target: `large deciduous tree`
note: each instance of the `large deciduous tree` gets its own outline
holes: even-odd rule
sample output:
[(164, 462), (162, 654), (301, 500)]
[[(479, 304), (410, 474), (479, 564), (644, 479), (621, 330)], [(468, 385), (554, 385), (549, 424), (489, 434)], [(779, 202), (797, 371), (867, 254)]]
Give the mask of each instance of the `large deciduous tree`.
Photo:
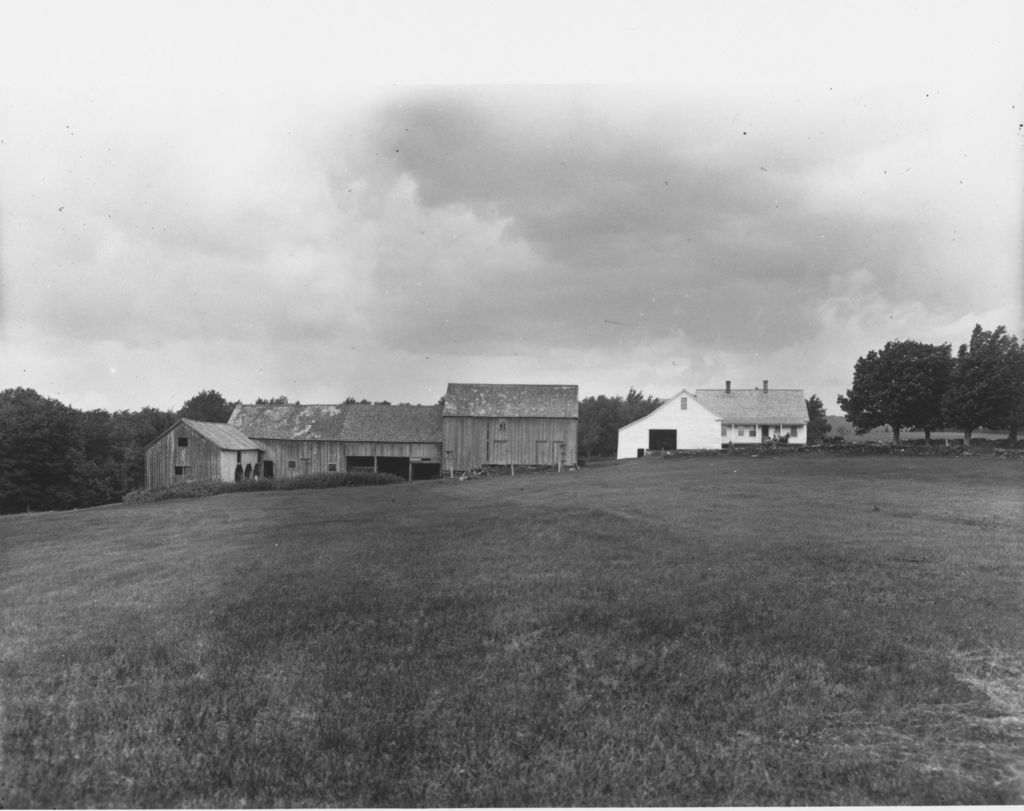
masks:
[(179, 417), (201, 421), (225, 423), (230, 418), (235, 404), (227, 402), (221, 394), (214, 390), (203, 390), (185, 402), (178, 413)]
[(827, 418), (822, 401), (815, 394), (805, 401), (807, 407), (808, 415), (807, 444), (819, 444), (825, 440), (832, 427)]
[(840, 395), (836, 400), (859, 434), (887, 424), (892, 427), (894, 444), (899, 444), (901, 428), (921, 429), (929, 442), (931, 431), (942, 426), (942, 397), (949, 384), (953, 363), (949, 344), (932, 345), (909, 341), (889, 341), (882, 350), (873, 350), (856, 361), (853, 384), (844, 397)]
[(942, 400), (943, 411), (946, 421), (964, 432), (965, 445), (969, 445), (973, 431), (980, 427), (992, 429), (1007, 429), (1011, 440), (1016, 442), (1019, 426), (1024, 418), (1024, 350), (1015, 336), (1009, 335), (1002, 325), (991, 331), (983, 330), (981, 325), (976, 325), (968, 343), (960, 346), (953, 368), (950, 384)]

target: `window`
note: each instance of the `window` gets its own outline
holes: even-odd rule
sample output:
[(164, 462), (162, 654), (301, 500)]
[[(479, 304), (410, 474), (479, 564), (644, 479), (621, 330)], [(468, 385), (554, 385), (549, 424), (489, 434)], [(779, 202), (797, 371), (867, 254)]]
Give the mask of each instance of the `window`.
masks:
[(721, 430), (721, 436), (723, 437), (727, 437), (728, 435), (728, 427), (724, 425), (722, 425)]
[(287, 464), (288, 468), (291, 469), (295, 469), (296, 467), (296, 461), (294, 460), (289, 460)]
[(328, 463), (328, 472), (337, 472), (338, 468), (337, 464), (335, 463)]
[(757, 431), (756, 426), (753, 426), (748, 429), (748, 436), (751, 437), (756, 437), (757, 433)]
[(680, 406), (681, 410), (687, 410), (688, 405), (687, 401), (687, 397), (684, 396), (680, 398)]
[(176, 476), (189, 475), (191, 472), (191, 466), (175, 466), (174, 472)]
[(508, 429), (507, 428), (506, 422), (503, 421), (499, 422), (498, 427), (499, 432), (504, 432)]
[(177, 447), (188, 447), (188, 438), (183, 436), (177, 438)]
[(799, 428), (798, 426), (791, 426), (789, 429), (789, 436), (794, 438), (798, 436)]

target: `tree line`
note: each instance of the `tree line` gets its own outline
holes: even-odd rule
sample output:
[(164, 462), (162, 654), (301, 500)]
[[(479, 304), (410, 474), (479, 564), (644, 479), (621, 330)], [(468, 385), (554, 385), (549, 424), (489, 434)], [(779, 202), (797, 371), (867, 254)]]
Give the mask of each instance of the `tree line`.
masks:
[[(175, 412), (148, 407), (135, 411), (78, 410), (28, 388), (0, 390), (0, 513), (77, 508), (112, 503), (144, 485), (144, 448), (180, 417), (226, 423), (235, 405), (215, 390), (202, 390)], [(966, 445), (977, 429), (1006, 430), (1014, 443), (1024, 416), (1024, 346), (1002, 326), (989, 331), (976, 324), (969, 341), (961, 346), (954, 357), (950, 344), (931, 345), (909, 340), (888, 342), (881, 350), (872, 350), (856, 361), (852, 387), (836, 400), (858, 433), (889, 424), (897, 444), (903, 429), (923, 431), (928, 441), (933, 430), (950, 427), (963, 431)], [(590, 396), (579, 401), (578, 454), (583, 459), (616, 456), (619, 428), (651, 413), (662, 401), (631, 388), (625, 396)], [(821, 400), (814, 394), (808, 401), (808, 443), (819, 443), (830, 430)], [(287, 396), (257, 398), (256, 404), (289, 404)], [(349, 397), (345, 403), (369, 403)]]
[(215, 390), (204, 390), (188, 400), (176, 411), (145, 407), (136, 411), (79, 410), (27, 388), (0, 390), (0, 513), (81, 508), (117, 502), (128, 492), (142, 487), (144, 480), (144, 448), (180, 417), (226, 423), (234, 406)]
[(856, 361), (852, 387), (836, 401), (859, 434), (886, 425), (891, 426), (894, 443), (899, 444), (902, 429), (923, 431), (927, 443), (936, 429), (949, 428), (964, 432), (964, 445), (969, 446), (972, 433), (979, 429), (1007, 431), (1009, 442), (1017, 443), (1019, 426), (1024, 418), (1024, 349), (1017, 337), (1009, 334), (1004, 325), (988, 331), (976, 324), (968, 342), (961, 345), (954, 357), (950, 344), (931, 345), (911, 340), (889, 341), (881, 350), (872, 350)]

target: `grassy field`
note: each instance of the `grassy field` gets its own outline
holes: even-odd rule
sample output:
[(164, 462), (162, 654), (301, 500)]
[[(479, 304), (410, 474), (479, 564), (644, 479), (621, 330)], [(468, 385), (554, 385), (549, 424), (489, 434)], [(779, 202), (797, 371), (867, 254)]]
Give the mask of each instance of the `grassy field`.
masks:
[(913, 458), (803, 454), (631, 460), (572, 472), (321, 491), (252, 493), (65, 513), (0, 517), (0, 805), (39, 807), (890, 804), (1024, 802), (1024, 462), (988, 456)]

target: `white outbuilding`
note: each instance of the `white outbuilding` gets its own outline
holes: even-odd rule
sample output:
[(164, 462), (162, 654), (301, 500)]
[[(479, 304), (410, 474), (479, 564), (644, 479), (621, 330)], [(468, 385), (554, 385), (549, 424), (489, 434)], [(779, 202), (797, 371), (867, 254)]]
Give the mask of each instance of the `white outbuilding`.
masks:
[(643, 456), (649, 451), (716, 449), (729, 445), (777, 442), (792, 444), (806, 444), (808, 415), (803, 391), (798, 389), (769, 389), (767, 379), (759, 389), (733, 389), (730, 382), (726, 382), (724, 389), (684, 389), (669, 399), (648, 415), (619, 429), (617, 458), (623, 459)]

